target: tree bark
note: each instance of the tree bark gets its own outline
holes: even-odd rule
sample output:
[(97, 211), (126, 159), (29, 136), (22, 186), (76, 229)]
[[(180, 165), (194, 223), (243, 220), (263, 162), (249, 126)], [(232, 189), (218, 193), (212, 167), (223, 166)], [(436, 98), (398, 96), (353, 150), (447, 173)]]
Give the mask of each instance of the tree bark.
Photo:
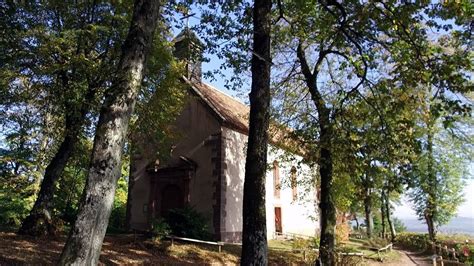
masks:
[(368, 238), (372, 238), (373, 227), (372, 210), (372, 202), (370, 188), (366, 187), (366, 191), (364, 201), (364, 206), (366, 222), (366, 231)]
[(116, 75), (111, 87), (107, 92), (105, 100), (101, 110), (95, 134), (94, 143), (87, 180), (80, 204), (77, 218), (70, 232), (59, 261), (61, 265), (69, 264), (80, 265), (94, 265), (98, 264), (101, 248), (106, 231), (110, 215), (117, 183), (120, 174), (121, 158), (126, 137), (130, 118), (134, 108), (139, 88), (143, 78), (146, 64), (146, 58), (151, 45), (159, 14), (161, 1), (147, 0), (136, 0), (135, 2), (131, 24), (127, 37), (122, 48), (122, 52)]
[(436, 232), (434, 224), (433, 218), (429, 213), (425, 213), (425, 221), (427, 225), (428, 229), (429, 237), (432, 242), (435, 242), (436, 240)]
[[(332, 154), (329, 148), (322, 147), (320, 151), (319, 161), (321, 181), (321, 199), (320, 203), (321, 215), (320, 255), (321, 262), (325, 265), (334, 265), (335, 261), (334, 255), (335, 241), (336, 211), (335, 205), (332, 196), (332, 171), (333, 169)], [(321, 139), (329, 140), (328, 132), (325, 127), (321, 127)]]
[(265, 181), (267, 161), (267, 153), (270, 99), (270, 70), (271, 66), (270, 43), (271, 13), (272, 0), (255, 0), (253, 11), (253, 54), (251, 63), (252, 79), (251, 92), (249, 96), (250, 100), (249, 134), (245, 168), (244, 194), (243, 197), (243, 231), (241, 265), (267, 265), (267, 248), (265, 192)]

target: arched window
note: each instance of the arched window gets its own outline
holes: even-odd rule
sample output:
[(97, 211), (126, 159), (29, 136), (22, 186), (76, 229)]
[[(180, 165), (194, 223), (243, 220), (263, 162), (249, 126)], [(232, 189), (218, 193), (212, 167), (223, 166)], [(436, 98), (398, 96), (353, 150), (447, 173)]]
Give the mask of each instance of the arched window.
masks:
[(291, 180), (292, 195), (293, 201), (296, 201), (298, 196), (297, 193), (297, 172), (296, 167), (293, 166), (291, 169), (290, 182)]
[(274, 189), (274, 197), (276, 198), (280, 198), (280, 191), (281, 187), (280, 180), (279, 165), (277, 161), (275, 160), (273, 163), (273, 171)]

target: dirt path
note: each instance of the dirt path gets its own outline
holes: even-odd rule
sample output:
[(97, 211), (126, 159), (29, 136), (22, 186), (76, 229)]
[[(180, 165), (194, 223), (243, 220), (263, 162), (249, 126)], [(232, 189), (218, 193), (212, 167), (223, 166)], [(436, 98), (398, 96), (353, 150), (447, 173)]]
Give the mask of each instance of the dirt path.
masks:
[(394, 262), (372, 262), (367, 265), (372, 266), (402, 266), (400, 265), (407, 266), (413, 266), (417, 265), (422, 266), (427, 266), (432, 265), (432, 264), (429, 258), (418, 253), (397, 249), (393, 252), (398, 252), (400, 255), (400, 259)]

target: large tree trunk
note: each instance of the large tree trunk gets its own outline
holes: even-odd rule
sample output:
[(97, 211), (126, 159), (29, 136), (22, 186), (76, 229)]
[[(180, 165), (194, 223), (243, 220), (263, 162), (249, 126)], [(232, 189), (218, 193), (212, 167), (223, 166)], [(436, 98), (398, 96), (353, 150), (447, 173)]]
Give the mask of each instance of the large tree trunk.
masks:
[(366, 222), (366, 231), (368, 238), (372, 238), (373, 228), (372, 209), (372, 204), (371, 193), (370, 188), (366, 187), (366, 191), (364, 201), (364, 206)]
[[(330, 149), (323, 147), (320, 151), (320, 158), (319, 162), (321, 181), (321, 199), (320, 203), (321, 215), (321, 225), (320, 248), (320, 259), (323, 265), (334, 265), (335, 263), (334, 251), (335, 245), (336, 208), (332, 196), (332, 171), (333, 167), (332, 156)], [(323, 133), (322, 131), (321, 137), (328, 138), (326, 136), (327, 132)]]
[(114, 81), (107, 93), (100, 114), (95, 135), (94, 143), (86, 185), (82, 196), (76, 221), (71, 229), (60, 259), (59, 264), (94, 265), (98, 263), (101, 249), (111, 211), (118, 178), (120, 174), (121, 158), (126, 137), (130, 118), (133, 111), (140, 85), (142, 81), (146, 64), (146, 59), (157, 23), (161, 1), (149, 0), (136, 0), (129, 32), (122, 48), (122, 53)]
[(246, 159), (243, 204), (243, 227), (241, 265), (267, 265), (267, 245), (265, 201), (265, 181), (267, 161), (267, 153), (269, 118), (270, 98), (270, 70), (271, 66), (270, 47), (271, 8), (272, 4), (272, 0), (255, 0), (253, 12), (253, 53), (251, 65), (252, 77), (252, 83), (250, 97), (250, 108), (249, 131), (248, 145)]
[(34, 205), (28, 216), (24, 219), (18, 233), (21, 234), (26, 234), (34, 236), (49, 235), (54, 235), (56, 231), (51, 211), (52, 209), (52, 203), (57, 181), (61, 177), (64, 170), (69, 159), (72, 155), (77, 144), (88, 112), (90, 108), (87, 103), (93, 100), (96, 92), (94, 87), (90, 86), (87, 93), (84, 98), (84, 102), (73, 108), (69, 106), (70, 110), (66, 113), (65, 124), (65, 136), (58, 150), (46, 168), (45, 172), (39, 193)]
[(435, 242), (436, 240), (436, 232), (434, 224), (433, 218), (429, 213), (425, 213), (425, 221), (427, 225), (428, 229), (429, 237), (432, 242)]

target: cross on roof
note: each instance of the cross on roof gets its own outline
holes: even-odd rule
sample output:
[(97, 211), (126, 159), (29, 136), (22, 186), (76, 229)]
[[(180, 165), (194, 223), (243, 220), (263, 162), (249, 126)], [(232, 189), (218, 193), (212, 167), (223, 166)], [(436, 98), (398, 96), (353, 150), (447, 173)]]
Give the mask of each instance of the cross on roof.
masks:
[(189, 10), (188, 8), (184, 8), (184, 10), (180, 12), (183, 14), (183, 17), (179, 19), (184, 20), (186, 20), (186, 28), (189, 28), (189, 18), (195, 15), (195, 13), (193, 13), (189, 14)]

